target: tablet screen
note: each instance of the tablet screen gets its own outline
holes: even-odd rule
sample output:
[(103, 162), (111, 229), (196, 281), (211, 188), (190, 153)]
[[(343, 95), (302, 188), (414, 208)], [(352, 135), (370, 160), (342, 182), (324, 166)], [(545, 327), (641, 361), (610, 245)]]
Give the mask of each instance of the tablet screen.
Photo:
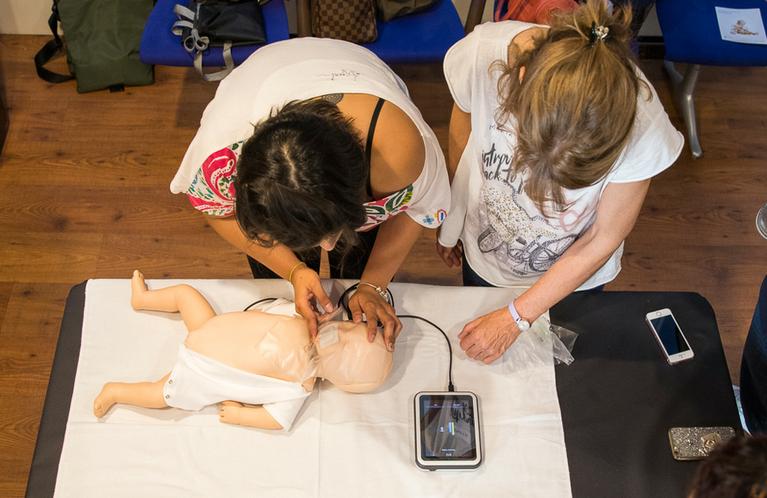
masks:
[(475, 438), (475, 418), (473, 402), (471, 397), (466, 395), (439, 394), (441, 395), (425, 395), (420, 398), (421, 457), (425, 460), (455, 460), (474, 459), (477, 455), (477, 448)]

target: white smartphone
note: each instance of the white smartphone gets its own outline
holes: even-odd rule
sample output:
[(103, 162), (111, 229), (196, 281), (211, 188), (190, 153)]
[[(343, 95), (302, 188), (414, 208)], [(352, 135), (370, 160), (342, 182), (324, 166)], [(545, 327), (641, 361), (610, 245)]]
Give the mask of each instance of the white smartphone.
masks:
[(671, 365), (693, 358), (694, 354), (692, 349), (670, 309), (665, 308), (660, 310), (650, 312), (646, 314), (646, 320), (650, 328), (668, 363)]
[(425, 470), (465, 470), (476, 469), (482, 461), (482, 453), (478, 397), (472, 392), (435, 392), (418, 392), (414, 399), (415, 419), (415, 446), (417, 466)]

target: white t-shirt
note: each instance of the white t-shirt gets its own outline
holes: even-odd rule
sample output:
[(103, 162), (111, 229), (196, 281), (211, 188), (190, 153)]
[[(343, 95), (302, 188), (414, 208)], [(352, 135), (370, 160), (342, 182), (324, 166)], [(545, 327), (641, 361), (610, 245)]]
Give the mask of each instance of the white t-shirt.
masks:
[[(651, 178), (671, 166), (680, 153), (684, 142), (682, 135), (672, 125), (655, 91), (637, 67), (637, 72), (650, 90), (641, 90), (637, 100), (636, 119), (627, 144), (609, 174), (591, 187), (563, 191), (568, 209), (550, 218), (545, 217), (523, 190), (526, 173), (514, 175), (511, 165), (517, 136), (498, 128), (495, 118), (499, 105), (497, 87), (500, 72), (489, 69), (495, 61), (506, 61), (508, 46), (517, 34), (536, 25), (517, 21), (482, 24), (449, 50), (444, 61), (444, 72), (455, 103), (463, 111), (471, 114), (471, 135), (460, 161), (452, 187), (452, 210), (441, 229), (440, 242), (447, 247), (455, 246), (459, 237), (463, 244), (465, 256), (473, 270), (486, 281), (498, 287), (532, 285), (595, 220), (597, 207), (602, 193), (609, 183), (635, 182)], [(589, 289), (613, 280), (619, 272), (623, 247), (623, 243), (610, 258), (580, 289)]]
[[(405, 212), (416, 222), (428, 228), (437, 228), (446, 216), (450, 203), (450, 190), (442, 150), (435, 135), (411, 100), (406, 86), (396, 74), (369, 50), (351, 43), (331, 39), (299, 38), (267, 45), (255, 52), (220, 83), (215, 96), (203, 113), (200, 126), (184, 157), (170, 188), (173, 193), (190, 193), (202, 191), (212, 199), (203, 199), (195, 205), (209, 201), (219, 209), (232, 202), (231, 174), (236, 168), (237, 154), (227, 154), (222, 168), (214, 154), (250, 137), (253, 132), (253, 126), (290, 101), (303, 100), (334, 93), (363, 93), (380, 97), (401, 109), (417, 127), (423, 139), (425, 150), (424, 166), (418, 178), (397, 199), (367, 203), (368, 218), (373, 223), (382, 221), (393, 212)], [(198, 189), (198, 182), (209, 182), (205, 189)]]

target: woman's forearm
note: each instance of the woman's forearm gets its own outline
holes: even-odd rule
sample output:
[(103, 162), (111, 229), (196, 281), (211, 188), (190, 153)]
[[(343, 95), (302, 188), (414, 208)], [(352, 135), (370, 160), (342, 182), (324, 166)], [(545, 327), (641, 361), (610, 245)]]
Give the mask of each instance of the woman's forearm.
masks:
[(611, 184), (606, 188), (600, 200), (595, 222), (576, 242), (571, 245), (551, 268), (528, 290), (515, 300), (515, 307), (522, 317), (531, 322), (579, 287), (605, 263), (630, 233), (638, 217), (651, 180), (644, 180), (639, 182)]
[(515, 300), (515, 307), (522, 317), (531, 322), (535, 320), (557, 303), (577, 289), (607, 261), (618, 246), (594, 236), (590, 236), (588, 232), (578, 239), (537, 282)]
[(233, 217), (223, 218), (206, 217), (207, 222), (221, 237), (235, 247), (266, 266), (282, 278), (288, 279), (291, 271), (300, 261), (292, 251), (283, 245), (277, 244), (270, 248), (264, 247), (246, 237)]
[(380, 226), (373, 249), (362, 276), (361, 280), (386, 288), (407, 257), (410, 251), (422, 232), (423, 227), (414, 221), (407, 214), (403, 213), (389, 219)]

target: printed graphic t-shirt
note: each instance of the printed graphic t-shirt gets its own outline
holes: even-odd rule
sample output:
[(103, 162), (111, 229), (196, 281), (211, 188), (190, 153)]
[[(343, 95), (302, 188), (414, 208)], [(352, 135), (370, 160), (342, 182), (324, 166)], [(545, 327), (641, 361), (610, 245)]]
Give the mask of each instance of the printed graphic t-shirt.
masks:
[[(635, 122), (627, 144), (609, 174), (596, 184), (582, 189), (564, 190), (566, 211), (546, 210), (555, 216), (547, 218), (523, 190), (527, 173), (513, 174), (512, 160), (516, 143), (513, 122), (499, 129), (495, 118), (499, 105), (497, 85), (500, 72), (490, 68), (497, 60), (506, 61), (508, 46), (516, 35), (537, 25), (515, 21), (483, 24), (449, 50), (444, 61), (444, 72), (455, 103), (463, 111), (471, 114), (471, 133), (468, 144), (461, 158), (452, 187), (452, 211), (441, 228), (440, 243), (449, 247), (461, 240), (470, 266), (478, 275), (495, 286), (531, 285), (554, 264), (575, 240), (593, 224), (601, 195), (608, 184), (635, 182), (649, 179), (671, 166), (680, 153), (684, 142), (682, 135), (672, 125), (655, 91), (637, 67), (637, 73), (647, 86), (638, 96)], [(589, 289), (613, 280), (619, 272), (623, 248), (623, 243), (609, 259), (580, 289)]]
[(198, 131), (187, 151), (170, 188), (173, 193), (186, 193), (196, 210), (214, 216), (229, 216), (233, 214), (235, 197), (234, 180), (242, 143), (253, 134), (253, 126), (290, 101), (307, 99), (334, 93), (363, 93), (380, 97), (401, 109), (417, 127), (424, 141), (425, 159), (421, 173), (413, 183), (400, 191), (365, 204), (367, 221), (359, 230), (367, 230), (399, 213), (405, 213), (422, 226), (436, 229), (444, 220), (450, 205), (450, 190), (442, 151), (436, 137), (410, 98), (406, 86), (398, 76), (369, 50), (351, 43), (330, 39), (302, 38), (275, 43), (259, 49), (220, 83), (215, 96), (204, 111)]

